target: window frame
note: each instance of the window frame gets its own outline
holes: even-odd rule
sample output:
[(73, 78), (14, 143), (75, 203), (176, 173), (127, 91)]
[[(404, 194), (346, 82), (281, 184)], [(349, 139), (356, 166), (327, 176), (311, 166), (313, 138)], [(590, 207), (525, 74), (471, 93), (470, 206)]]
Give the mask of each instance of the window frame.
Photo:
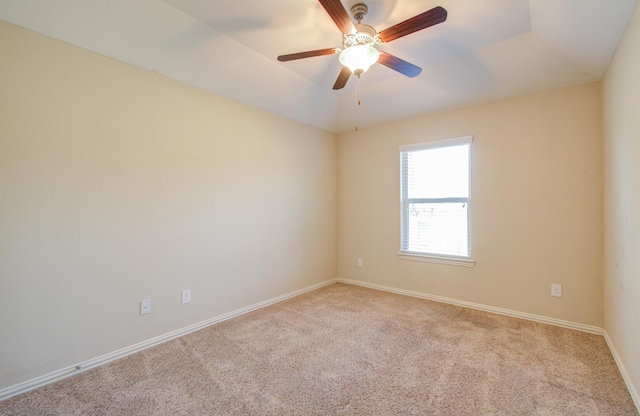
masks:
[[(476, 262), (472, 259), (471, 242), (471, 147), (473, 141), (473, 136), (465, 136), (457, 138), (431, 141), (407, 145), (399, 146), (400, 166), (400, 250), (397, 254), (399, 259), (431, 262), (461, 266), (473, 267)], [(404, 244), (407, 239), (404, 235), (408, 235), (408, 225), (409, 221), (406, 218), (406, 208), (410, 203), (407, 193), (406, 167), (404, 158), (406, 154), (415, 151), (457, 146), (468, 145), (469, 155), (468, 163), (469, 161), (468, 182), (469, 192), (467, 198), (420, 198), (410, 199), (414, 202), (439, 203), (453, 203), (461, 202), (467, 204), (467, 232), (468, 256), (447, 255), (432, 253), (404, 251)]]

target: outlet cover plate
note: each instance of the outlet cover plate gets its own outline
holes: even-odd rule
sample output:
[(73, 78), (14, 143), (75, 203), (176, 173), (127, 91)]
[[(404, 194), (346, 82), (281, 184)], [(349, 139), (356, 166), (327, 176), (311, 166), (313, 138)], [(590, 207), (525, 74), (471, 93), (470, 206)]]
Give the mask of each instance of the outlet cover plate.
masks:
[(190, 289), (184, 289), (186, 290), (182, 290), (182, 294), (181, 301), (182, 304), (190, 303), (191, 299), (191, 293)]
[(151, 310), (151, 303), (150, 299), (148, 299), (140, 302), (140, 315), (142, 315), (149, 314)]
[(551, 284), (551, 296), (556, 297), (562, 297), (562, 286), (559, 284)]

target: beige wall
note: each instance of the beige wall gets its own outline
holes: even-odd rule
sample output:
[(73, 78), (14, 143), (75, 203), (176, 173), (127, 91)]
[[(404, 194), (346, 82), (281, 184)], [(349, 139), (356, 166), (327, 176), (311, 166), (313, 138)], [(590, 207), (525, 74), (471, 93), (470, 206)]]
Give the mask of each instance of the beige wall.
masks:
[[(602, 157), (600, 84), (587, 84), (388, 125), (383, 127), (341, 135), (338, 144), (339, 194), (338, 235), (338, 273), (340, 277), (539, 315), (602, 328)], [(475, 137), (472, 147), (472, 256), (477, 264), (472, 268), (397, 259), (400, 236), (399, 157), (398, 146), (434, 140), (469, 136)], [(550, 297), (550, 283), (563, 284), (563, 298)], [(357, 258), (363, 258), (364, 268), (357, 267)]]
[[(336, 277), (336, 139), (333, 135), (187, 86), (168, 79), (7, 24), (0, 21), (0, 389), (224, 313)], [(139, 317), (139, 300), (152, 299), (152, 314)], [(180, 290), (192, 289), (192, 303), (180, 305)]]
[(605, 244), (604, 269), (605, 273), (604, 292), (605, 329), (612, 342), (627, 375), (636, 403), (640, 407), (640, 120), (640, 24), (640, 7), (637, 6), (612, 62), (605, 75), (603, 84), (605, 201)]

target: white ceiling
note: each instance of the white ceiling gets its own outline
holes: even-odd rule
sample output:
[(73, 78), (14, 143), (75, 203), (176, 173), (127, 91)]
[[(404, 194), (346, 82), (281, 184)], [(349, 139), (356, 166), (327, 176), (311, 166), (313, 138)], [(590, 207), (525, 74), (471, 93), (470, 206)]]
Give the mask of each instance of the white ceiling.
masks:
[[(317, 0), (0, 0), (0, 19), (227, 97), (333, 132), (352, 131), (356, 121), (354, 76), (343, 90), (336, 92), (331, 89), (340, 69), (337, 55), (331, 55), (281, 63), (276, 60), (277, 55), (341, 46), (341, 34)], [(436, 6), (442, 6), (449, 12), (446, 22), (380, 46), (384, 50), (423, 68), (422, 74), (412, 80), (382, 65), (374, 65), (360, 80), (361, 105), (356, 113), (360, 129), (413, 117), (601, 79), (632, 13), (636, 0), (364, 0), (370, 11), (364, 22), (373, 26), (379, 31)], [(347, 10), (358, 0), (342, 0)]]

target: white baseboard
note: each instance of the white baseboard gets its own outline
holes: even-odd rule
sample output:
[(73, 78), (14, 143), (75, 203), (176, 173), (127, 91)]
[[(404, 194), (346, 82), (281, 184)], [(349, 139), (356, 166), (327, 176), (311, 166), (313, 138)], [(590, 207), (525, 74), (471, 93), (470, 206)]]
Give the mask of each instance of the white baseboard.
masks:
[(170, 332), (95, 358), (76, 365), (64, 368), (0, 390), (0, 401), (63, 379), (81, 372), (110, 362), (196, 331), (215, 324), (247, 313), (282, 301), (337, 282), (337, 279), (331, 279), (326, 281), (270, 299), (211, 318), (183, 328)]
[(337, 282), (365, 287), (389, 292), (404, 295), (465, 307), (528, 320), (552, 325), (581, 331), (603, 336), (608, 347), (620, 372), (635, 405), (640, 414), (640, 392), (635, 386), (631, 378), (608, 333), (602, 328), (531, 314), (479, 304), (433, 295), (365, 282), (350, 279), (336, 278)]
[(379, 290), (435, 301), (498, 314), (552, 325), (600, 335), (604, 334), (603, 328), (551, 318), (533, 314), (506, 309), (480, 304), (419, 292), (401, 289), (361, 281), (348, 279), (338, 278), (338, 282), (366, 287)]
[(0, 401), (63, 379), (86, 370), (93, 368), (196, 331), (215, 324), (320, 288), (337, 282), (366, 287), (393, 293), (465, 307), (562, 327), (596, 334), (603, 335), (637, 408), (640, 410), (640, 396), (620, 358), (611, 339), (602, 328), (531, 314), (438, 296), (354, 280), (337, 278), (332, 279), (242, 308), (197, 323), (139, 343), (95, 358), (73, 366), (67, 367), (33, 379), (0, 390)]
[(604, 332), (604, 338), (609, 348), (628, 389), (636, 407), (640, 414), (640, 393), (634, 384), (621, 358), (618, 353), (612, 340), (606, 330)]

